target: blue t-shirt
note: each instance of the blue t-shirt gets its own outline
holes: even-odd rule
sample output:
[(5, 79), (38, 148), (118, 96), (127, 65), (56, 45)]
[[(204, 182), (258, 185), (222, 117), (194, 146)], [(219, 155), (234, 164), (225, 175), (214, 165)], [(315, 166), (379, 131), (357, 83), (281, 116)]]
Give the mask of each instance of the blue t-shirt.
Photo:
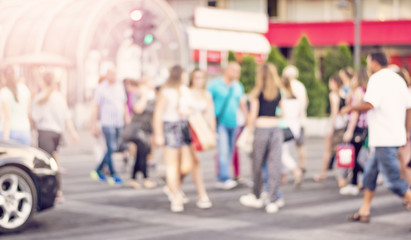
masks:
[[(219, 123), (227, 127), (232, 128), (237, 127), (237, 111), (239, 108), (239, 103), (240, 99), (244, 94), (244, 88), (240, 82), (233, 82), (230, 87), (223, 82), (222, 78), (217, 78), (209, 83), (207, 89), (211, 94), (214, 102), (215, 114), (218, 119)], [(224, 113), (220, 112), (223, 110), (223, 106), (227, 101), (227, 105), (225, 108)], [(226, 100), (230, 92), (230, 88), (232, 92), (228, 100)]]

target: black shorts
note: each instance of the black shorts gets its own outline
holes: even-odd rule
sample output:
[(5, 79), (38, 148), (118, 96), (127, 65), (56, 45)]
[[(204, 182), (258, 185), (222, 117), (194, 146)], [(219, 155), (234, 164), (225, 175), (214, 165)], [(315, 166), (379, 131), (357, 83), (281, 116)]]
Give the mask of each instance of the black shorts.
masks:
[(55, 152), (57, 151), (60, 141), (61, 137), (61, 135), (62, 134), (51, 131), (39, 130), (38, 133), (38, 146), (45, 151), (51, 155)]
[(180, 120), (182, 121), (172, 122), (164, 122), (164, 130), (165, 145), (166, 147), (175, 148), (180, 148), (184, 146), (190, 145), (192, 140), (190, 135), (188, 121), (184, 120)]

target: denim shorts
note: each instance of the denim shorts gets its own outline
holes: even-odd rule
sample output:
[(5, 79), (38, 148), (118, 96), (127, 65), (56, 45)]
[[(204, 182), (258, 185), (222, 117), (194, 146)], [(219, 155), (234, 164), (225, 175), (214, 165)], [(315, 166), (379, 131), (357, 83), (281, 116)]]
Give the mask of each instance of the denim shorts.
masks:
[(397, 195), (402, 197), (408, 189), (408, 185), (400, 176), (399, 162), (397, 158), (398, 147), (376, 147), (371, 157), (368, 161), (365, 170), (364, 174), (363, 181), (364, 188), (373, 191), (376, 189), (376, 184), (378, 173), (381, 172), (388, 188)]
[(180, 120), (182, 121), (170, 122), (164, 122), (164, 127), (163, 131), (164, 133), (165, 145), (166, 147), (175, 148), (180, 148), (184, 146), (190, 145), (192, 141), (189, 129), (188, 121), (186, 120)]

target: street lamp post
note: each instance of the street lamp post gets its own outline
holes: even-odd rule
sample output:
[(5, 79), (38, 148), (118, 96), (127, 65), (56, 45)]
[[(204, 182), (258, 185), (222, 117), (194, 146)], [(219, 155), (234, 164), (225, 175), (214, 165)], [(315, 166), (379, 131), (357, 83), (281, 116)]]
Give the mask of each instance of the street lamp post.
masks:
[(361, 31), (361, 4), (360, 0), (354, 0), (354, 12), (355, 16), (354, 23), (355, 30), (354, 31), (354, 65), (355, 67), (359, 67), (360, 65), (360, 59), (361, 45), (360, 41)]

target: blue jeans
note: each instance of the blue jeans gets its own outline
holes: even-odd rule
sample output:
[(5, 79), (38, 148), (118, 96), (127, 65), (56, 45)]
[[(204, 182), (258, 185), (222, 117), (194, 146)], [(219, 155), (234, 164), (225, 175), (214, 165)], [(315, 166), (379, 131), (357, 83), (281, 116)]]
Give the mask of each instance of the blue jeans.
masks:
[(101, 172), (102, 172), (103, 169), (105, 165), (107, 165), (111, 176), (115, 175), (115, 172), (112, 161), (112, 153), (115, 152), (118, 148), (118, 141), (121, 134), (121, 128), (111, 127), (103, 127), (102, 129), (106, 142), (107, 151), (102, 161), (98, 167), (97, 167), (96, 171)]
[(235, 144), (238, 129), (236, 127), (232, 128), (227, 127), (223, 125), (219, 124), (217, 127), (218, 141), (218, 169), (219, 169), (217, 178), (219, 182), (224, 182), (230, 179), (230, 167), (233, 155)]
[[(30, 130), (24, 131), (19, 131), (11, 130), (10, 133), (10, 140), (18, 142), (25, 145), (30, 146), (31, 144), (31, 134)], [(0, 134), (1, 137), (3, 137), (3, 131), (1, 131)]]
[(388, 188), (397, 195), (402, 197), (408, 189), (408, 184), (400, 177), (399, 162), (397, 156), (398, 147), (376, 147), (374, 152), (371, 157), (368, 161), (366, 166), (363, 180), (364, 188), (375, 192), (376, 187), (377, 177), (380, 170), (383, 175), (385, 180)]

